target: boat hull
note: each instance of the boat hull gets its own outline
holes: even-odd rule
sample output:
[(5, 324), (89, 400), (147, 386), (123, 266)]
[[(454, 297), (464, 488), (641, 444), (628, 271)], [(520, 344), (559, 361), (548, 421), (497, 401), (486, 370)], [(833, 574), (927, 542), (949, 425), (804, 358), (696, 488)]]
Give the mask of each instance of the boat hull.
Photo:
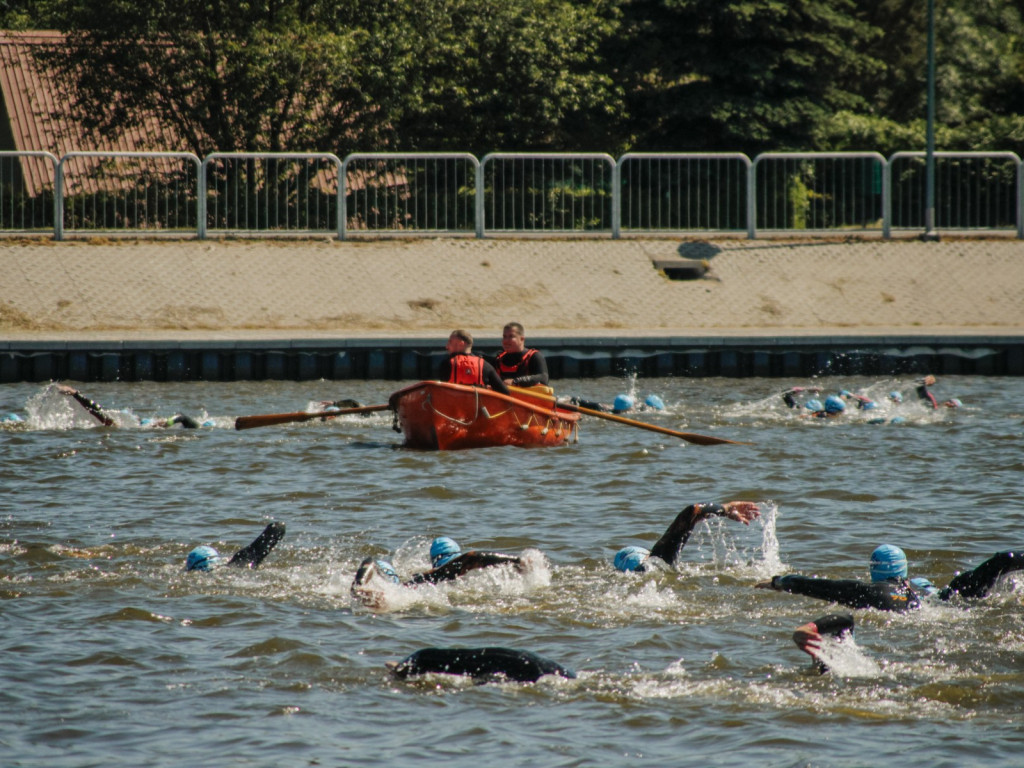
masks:
[(454, 450), (511, 445), (526, 447), (558, 446), (576, 440), (579, 414), (556, 408), (551, 396), (530, 397), (529, 392), (517, 393), (517, 397), (507, 396), (488, 389), (440, 382), (422, 381), (399, 390), (391, 395), (390, 404), (396, 415), (397, 424), (405, 436), (405, 447), (430, 450)]

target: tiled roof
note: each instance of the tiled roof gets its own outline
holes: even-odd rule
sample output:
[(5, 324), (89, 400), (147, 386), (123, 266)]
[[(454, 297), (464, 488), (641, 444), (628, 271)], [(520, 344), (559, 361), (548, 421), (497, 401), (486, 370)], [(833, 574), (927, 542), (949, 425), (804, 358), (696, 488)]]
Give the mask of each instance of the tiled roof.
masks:
[[(141, 128), (131, 128), (109, 138), (87, 130), (76, 117), (57, 108), (67, 102), (66, 94), (52, 75), (43, 68), (32, 52), (46, 46), (57, 48), (65, 44), (64, 34), (54, 31), (0, 31), (0, 86), (14, 142), (13, 150), (20, 151), (48, 151), (59, 158), (69, 152), (82, 151), (131, 152), (136, 151), (170, 151), (182, 148), (174, 133), (154, 119), (146, 120)], [(27, 192), (33, 196), (43, 189), (51, 187), (52, 171), (46, 163), (23, 159), (22, 166)], [(67, 169), (78, 178), (84, 178), (86, 168), (96, 166), (98, 161), (81, 159), (77, 167)]]

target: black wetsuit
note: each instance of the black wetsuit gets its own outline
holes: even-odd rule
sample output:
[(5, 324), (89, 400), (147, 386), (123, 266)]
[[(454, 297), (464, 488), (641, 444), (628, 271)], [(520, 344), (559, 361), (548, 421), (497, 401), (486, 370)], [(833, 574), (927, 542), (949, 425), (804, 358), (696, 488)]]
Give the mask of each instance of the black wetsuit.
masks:
[(511, 564), (519, 568), (522, 560), (517, 556), (500, 553), (471, 550), (460, 554), (445, 564), (430, 571), (413, 576), (404, 586), (413, 586), (426, 583), (437, 583), (456, 579), (472, 571), (488, 567)]
[[(724, 516), (726, 511), (724, 506), (716, 503), (700, 503), (690, 505), (682, 510), (651, 549), (650, 557), (657, 558), (668, 566), (673, 566), (697, 523), (711, 516)], [(658, 565), (657, 561), (649, 565), (645, 562), (636, 569), (637, 572), (645, 572)]]
[[(492, 365), (484, 360), (483, 362), (482, 375), (483, 385), (503, 394), (510, 394), (508, 387), (498, 374)], [(445, 382), (451, 380), (451, 356), (442, 361), (439, 370), (439, 380)], [(470, 353), (457, 353), (460, 354), (472, 354)]]
[(500, 375), (507, 384), (519, 387), (527, 387), (535, 385), (549, 385), (549, 374), (545, 358), (540, 351), (534, 349), (521, 352), (501, 352), (494, 361), (494, 366)]
[(235, 553), (227, 565), (235, 567), (252, 568), (257, 568), (277, 544), (285, 535), (285, 523), (275, 522), (268, 525), (256, 539), (246, 547)]
[(497, 647), (478, 648), (423, 648), (397, 663), (388, 663), (388, 668), (400, 679), (427, 673), (437, 673), (472, 676), (475, 680), (504, 679), (526, 682), (534, 682), (544, 675), (556, 675), (567, 678), (576, 678), (574, 671), (529, 651)]
[[(896, 578), (878, 582), (867, 582), (856, 580), (821, 579), (797, 575), (774, 576), (771, 583), (773, 589), (829, 601), (855, 608), (875, 608), (879, 610), (902, 612), (920, 607), (921, 599), (926, 595), (915, 588), (906, 578)], [(966, 598), (984, 598), (1000, 577), (1009, 572), (1024, 569), (1024, 553), (1005, 551), (996, 554), (974, 569), (957, 575), (947, 587), (937, 592), (936, 597), (946, 602), (956, 595)]]

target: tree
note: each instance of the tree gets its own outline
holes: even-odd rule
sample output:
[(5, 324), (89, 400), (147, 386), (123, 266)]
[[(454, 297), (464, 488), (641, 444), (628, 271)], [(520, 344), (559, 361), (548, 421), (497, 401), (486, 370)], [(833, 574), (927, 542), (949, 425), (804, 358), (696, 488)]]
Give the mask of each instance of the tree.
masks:
[(846, 85), (874, 68), (875, 62), (858, 48), (873, 30), (852, 16), (852, 0), (625, 0), (628, 35), (624, 46), (641, 52), (630, 61), (632, 128), (637, 144), (648, 149), (757, 151), (808, 148), (816, 125), (839, 109), (863, 109), (864, 97)]
[(526, 147), (548, 146), (569, 140), (565, 118), (594, 108), (610, 109), (610, 81), (594, 70), (598, 42), (613, 29), (601, 3), (578, 6), (569, 0), (395, 0), (272, 0), (238, 5), (220, 0), (53, 0), (74, 54), (69, 58), (52, 57), (49, 63), (73, 85), (74, 105), (88, 115), (89, 125), (110, 133), (151, 114), (174, 129), (193, 151), (334, 151), (344, 154), (351, 150)]

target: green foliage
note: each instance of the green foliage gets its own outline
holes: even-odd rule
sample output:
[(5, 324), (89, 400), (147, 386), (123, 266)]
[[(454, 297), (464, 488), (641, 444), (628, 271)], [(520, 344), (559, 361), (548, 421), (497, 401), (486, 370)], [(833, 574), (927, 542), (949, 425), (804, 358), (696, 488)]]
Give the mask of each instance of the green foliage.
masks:
[[(90, 124), (104, 131), (122, 130), (146, 111), (173, 128), (193, 151), (274, 151), (463, 150), (479, 155), (494, 151), (740, 151), (842, 149), (892, 150), (919, 147), (925, 108), (926, 0), (475, 0), (284, 0), (232, 3), (221, 0), (0, 0), (0, 21), (10, 27), (60, 28), (70, 33), (76, 60), (51, 58), (47, 65), (64, 76)], [(1020, 124), (1024, 111), (1024, 9), (1018, 0), (944, 0), (936, 5), (939, 148), (1022, 149)]]

